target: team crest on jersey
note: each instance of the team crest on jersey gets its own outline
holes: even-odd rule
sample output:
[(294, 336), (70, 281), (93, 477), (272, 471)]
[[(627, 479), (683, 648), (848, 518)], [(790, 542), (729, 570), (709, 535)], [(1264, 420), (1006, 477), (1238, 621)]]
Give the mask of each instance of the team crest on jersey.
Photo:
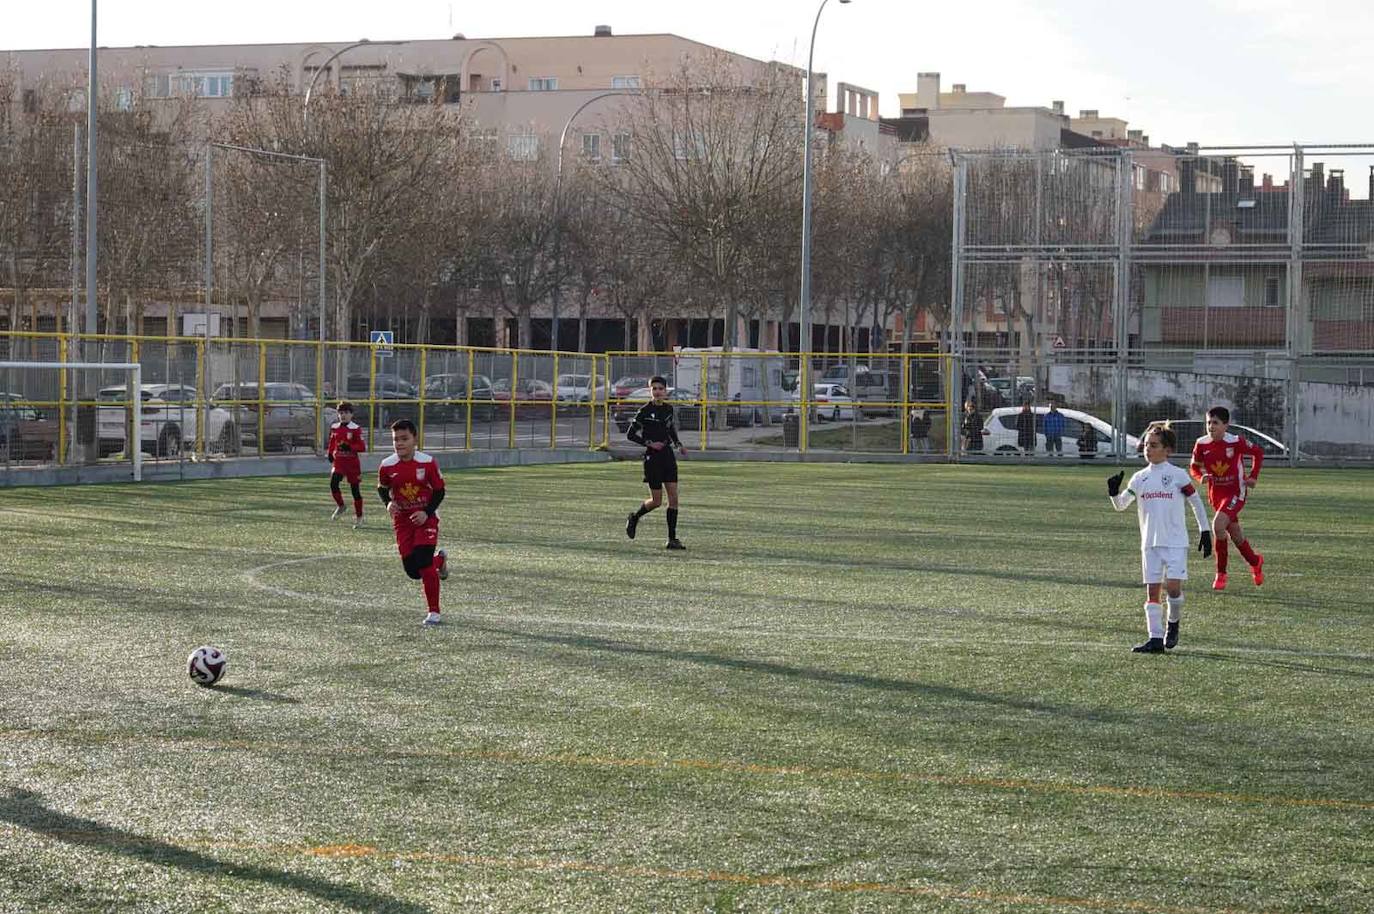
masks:
[(1234, 456), (1234, 448), (1228, 447), (1225, 452), (1227, 457), (1230, 458)]
[(426, 472), (424, 468), (417, 468), (415, 474), (416, 480), (421, 482), (425, 480), (425, 474)]

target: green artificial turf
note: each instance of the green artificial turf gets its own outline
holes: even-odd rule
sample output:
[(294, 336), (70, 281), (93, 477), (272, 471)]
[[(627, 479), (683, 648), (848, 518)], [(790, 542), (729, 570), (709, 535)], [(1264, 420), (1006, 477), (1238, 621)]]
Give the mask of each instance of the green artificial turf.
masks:
[[(682, 553), (666, 553), (661, 510), (625, 539), (624, 516), (644, 494), (635, 463), (450, 472), (440, 539), (451, 554), (442, 627), (423, 629), (420, 587), (405, 577), (375, 497), (364, 530), (327, 520), (332, 506), (322, 477), (0, 491), (0, 912), (891, 911), (1351, 912), (1370, 909), (1374, 878), (1374, 623), (1367, 562), (1374, 531), (1374, 473), (1268, 470), (1243, 517), (1269, 578), (1256, 589), (1234, 551), (1230, 590), (1212, 593), (1210, 564), (1193, 554), (1180, 648), (1163, 657), (1128, 652), (1144, 636), (1136, 512), (1112, 512), (1101, 481), (1110, 467), (743, 465), (683, 462)], [(226, 649), (230, 672), (218, 688), (196, 688), (185, 675), (186, 654), (204, 642)]]

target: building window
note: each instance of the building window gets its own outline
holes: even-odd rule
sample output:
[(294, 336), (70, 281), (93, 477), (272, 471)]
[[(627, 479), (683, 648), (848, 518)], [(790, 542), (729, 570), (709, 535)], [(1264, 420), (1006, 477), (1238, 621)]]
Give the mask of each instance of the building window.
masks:
[(1244, 303), (1244, 278), (1239, 276), (1213, 276), (1208, 278), (1208, 288), (1207, 299), (1209, 307), (1220, 308), (1242, 307)]
[(534, 161), (538, 156), (538, 137), (533, 134), (512, 134), (508, 140), (508, 148), (510, 157), (514, 160), (521, 161)]
[(149, 97), (166, 98), (181, 96), (212, 98), (222, 98), (231, 97), (233, 93), (233, 73), (216, 73), (178, 72), (170, 74), (156, 74), (148, 77), (146, 81), (146, 93)]
[(490, 81), (490, 91), (499, 92), (503, 90), (503, 80), (499, 77), (493, 77)]
[(1146, 188), (1146, 183), (1147, 169), (1141, 165), (1132, 165), (1135, 190), (1143, 192)]
[(534, 77), (529, 79), (528, 84), (529, 91), (553, 91), (558, 89), (558, 81), (556, 77)]
[(585, 159), (598, 162), (601, 158), (600, 141), (601, 137), (599, 133), (584, 133), (582, 136), (582, 154)]
[(1264, 278), (1264, 298), (1263, 303), (1265, 307), (1276, 308), (1281, 306), (1281, 278), (1274, 276)]
[(613, 76), (611, 87), (614, 89), (637, 89), (641, 87), (641, 81), (639, 76), (635, 75), (628, 75), (626, 76)]
[(134, 98), (132, 90), (126, 87), (121, 87), (115, 90), (114, 97), (114, 106), (117, 111), (124, 112), (132, 111)]
[(618, 132), (612, 138), (612, 161), (615, 163), (623, 162), (629, 158), (631, 147), (631, 135), (627, 132)]
[(704, 158), (705, 150), (705, 139), (699, 132), (693, 132), (688, 135), (674, 134), (674, 157), (679, 160), (700, 159)]

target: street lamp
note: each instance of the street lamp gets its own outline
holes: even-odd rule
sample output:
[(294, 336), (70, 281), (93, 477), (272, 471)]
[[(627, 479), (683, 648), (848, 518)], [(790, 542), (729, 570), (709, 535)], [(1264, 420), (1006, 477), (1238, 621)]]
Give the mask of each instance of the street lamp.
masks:
[[(395, 46), (404, 44), (404, 41), (391, 41), (373, 42), (368, 39), (364, 39), (348, 45), (330, 55), (324, 62), (317, 67), (307, 88), (303, 106), (303, 122), (308, 127), (308, 111), (314, 87), (320, 77), (329, 67), (332, 62), (350, 50), (367, 45), (374, 46)], [(849, 0), (841, 0), (841, 2), (849, 2)]]
[(557, 351), (559, 346), (559, 313), (561, 281), (561, 190), (563, 171), (564, 153), (567, 137), (574, 120), (593, 103), (608, 97), (633, 94), (634, 90), (622, 90), (604, 91), (587, 99), (569, 116), (560, 134), (556, 170), (556, 177), (553, 197), (555, 224), (555, 274), (551, 305), (551, 351)]
[[(811, 312), (812, 182), (812, 141), (814, 110), (814, 80), (813, 65), (815, 40), (821, 14), (829, 0), (822, 0), (818, 9), (812, 31), (808, 57), (804, 136), (802, 245), (802, 270), (800, 284), (800, 329), (799, 356), (809, 351), (811, 346)], [(805, 378), (806, 370), (799, 370), (799, 377)], [(838, 0), (842, 4), (848, 4), (851, 0)]]

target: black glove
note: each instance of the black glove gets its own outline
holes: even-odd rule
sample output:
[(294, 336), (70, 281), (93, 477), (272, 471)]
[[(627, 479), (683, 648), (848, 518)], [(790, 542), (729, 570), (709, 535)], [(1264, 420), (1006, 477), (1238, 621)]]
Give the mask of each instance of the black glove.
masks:
[(1213, 551), (1212, 540), (1212, 534), (1210, 530), (1201, 531), (1198, 547), (1198, 551), (1202, 553), (1203, 557), (1207, 558), (1211, 556)]
[(1107, 489), (1109, 496), (1116, 496), (1120, 493), (1121, 484), (1124, 478), (1124, 470), (1107, 479)]

